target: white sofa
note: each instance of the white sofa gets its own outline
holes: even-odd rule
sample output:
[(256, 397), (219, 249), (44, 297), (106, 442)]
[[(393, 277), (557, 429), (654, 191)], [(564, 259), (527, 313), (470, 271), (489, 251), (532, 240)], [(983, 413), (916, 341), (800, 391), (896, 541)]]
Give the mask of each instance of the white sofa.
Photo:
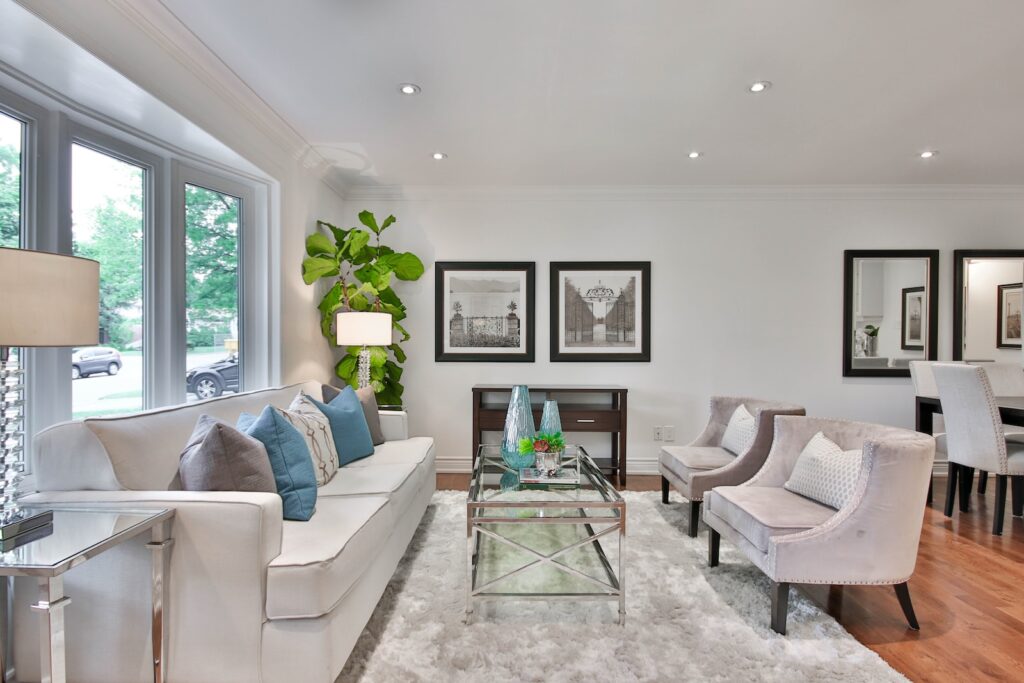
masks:
[[(300, 388), (319, 397), (320, 383), (308, 382), (116, 418), (96, 418), (56, 425), (40, 433), (34, 440), (33, 469), (38, 493), (26, 496), (25, 503), (176, 508), (170, 579), (168, 680), (181, 683), (278, 681), (331, 682), (338, 676), (408, 545), (435, 490), (435, 457), (432, 438), (408, 437), (406, 413), (381, 412), (381, 423), (387, 442), (376, 447), (374, 455), (344, 467), (318, 493), (316, 512), (309, 522), (283, 521), (280, 496), (268, 493), (172, 491), (180, 454), (199, 416), (206, 413), (233, 423), (242, 411), (256, 413), (268, 403), (285, 408)], [(69, 681), (151, 681), (149, 558), (141, 537), (66, 573), (65, 589), (72, 602), (66, 612)], [(15, 662), (20, 680), (38, 680), (37, 617), (26, 608), (34, 593), (30, 580), (15, 588)]]

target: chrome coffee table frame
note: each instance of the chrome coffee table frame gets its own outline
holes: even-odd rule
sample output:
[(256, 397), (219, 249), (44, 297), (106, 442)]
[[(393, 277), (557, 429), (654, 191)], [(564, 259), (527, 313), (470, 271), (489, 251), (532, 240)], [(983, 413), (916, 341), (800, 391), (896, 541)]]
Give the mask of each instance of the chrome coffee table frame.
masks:
[[(497, 445), (480, 445), (467, 497), (467, 551), (466, 624), (471, 622), (475, 600), (605, 600), (618, 602), (619, 625), (625, 625), (625, 569), (624, 560), (626, 525), (626, 503), (581, 446), (567, 447), (567, 456), (573, 450), (579, 460), (581, 485), (532, 485), (520, 490), (522, 500), (486, 499), (485, 492), (495, 490), (485, 487), (484, 475), (513, 471), (503, 463)], [(494, 585), (543, 564), (592, 584), (596, 590), (588, 592), (505, 592), (492, 590)], [(501, 534), (498, 529), (505, 525), (546, 525), (550, 524), (582, 526), (586, 536), (549, 554), (541, 553)], [(482, 537), (510, 546), (533, 558), (521, 566), (482, 584), (477, 581)], [(558, 561), (560, 556), (587, 545), (592, 547), (604, 571), (604, 580), (594, 577)], [(618, 552), (617, 570), (609, 560), (601, 541), (615, 535)], [(533, 490), (564, 495), (562, 500), (541, 499), (531, 500), (528, 492)], [(539, 513), (528, 517), (501, 515), (506, 510), (535, 510)], [(594, 500), (580, 498), (580, 491), (588, 491)], [(544, 512), (556, 512), (555, 516), (545, 516)], [(559, 516), (569, 511), (574, 511), (574, 515)], [(606, 527), (595, 532), (594, 525)]]

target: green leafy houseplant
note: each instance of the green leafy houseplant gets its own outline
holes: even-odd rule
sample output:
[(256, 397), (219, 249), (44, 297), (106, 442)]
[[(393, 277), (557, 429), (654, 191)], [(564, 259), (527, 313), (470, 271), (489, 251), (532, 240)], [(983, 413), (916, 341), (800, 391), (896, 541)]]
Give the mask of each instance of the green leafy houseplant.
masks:
[(547, 452), (560, 453), (564, 451), (565, 445), (564, 437), (561, 432), (549, 433), (538, 432), (534, 438), (522, 438), (519, 443), (519, 453), (524, 454), (535, 452)]
[[(399, 252), (381, 243), (381, 234), (397, 221), (392, 214), (379, 224), (371, 211), (362, 211), (358, 217), (362, 226), (343, 229), (324, 221), (317, 221), (318, 230), (306, 238), (306, 257), (302, 264), (303, 280), (308, 286), (326, 278), (332, 285), (317, 306), (321, 314), (321, 331), (333, 344), (335, 318), (339, 311), (377, 311), (391, 314), (393, 327), (401, 336), (401, 340), (386, 347), (370, 347), (371, 383), (381, 405), (400, 405), (404, 388), (400, 381), (406, 356), (400, 344), (411, 337), (401, 323), (406, 316), (406, 307), (392, 287), (393, 279), (415, 281), (423, 275), (424, 267), (418, 256), (408, 252)], [(335, 367), (336, 375), (354, 388), (358, 385), (357, 361), (360, 347), (350, 346)]]

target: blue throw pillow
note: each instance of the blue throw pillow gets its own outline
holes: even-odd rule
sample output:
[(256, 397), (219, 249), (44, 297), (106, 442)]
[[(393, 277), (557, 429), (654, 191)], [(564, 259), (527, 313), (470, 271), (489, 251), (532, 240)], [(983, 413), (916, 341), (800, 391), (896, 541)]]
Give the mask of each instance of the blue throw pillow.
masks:
[(309, 449), (301, 433), (271, 406), (266, 406), (258, 417), (244, 412), (238, 419), (237, 426), (239, 430), (263, 443), (268, 454), (278, 492), (283, 502), (283, 517), (289, 520), (308, 521), (314, 513), (317, 495), (316, 477)]
[(307, 396), (327, 417), (330, 423), (341, 466), (374, 454), (374, 447), (371, 435), (360, 400), (351, 386), (343, 388), (339, 395), (326, 404)]

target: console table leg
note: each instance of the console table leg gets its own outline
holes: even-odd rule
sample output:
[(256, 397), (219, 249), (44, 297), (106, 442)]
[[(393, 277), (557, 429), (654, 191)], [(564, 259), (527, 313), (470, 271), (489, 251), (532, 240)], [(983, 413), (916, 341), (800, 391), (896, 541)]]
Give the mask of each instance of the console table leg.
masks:
[(66, 683), (64, 608), (71, 602), (64, 594), (62, 576), (39, 578), (39, 601), (30, 607), (40, 615), (40, 645), (41, 667), (40, 671), (42, 683)]
[(168, 579), (170, 572), (170, 557), (173, 540), (170, 536), (170, 522), (164, 522), (154, 526), (152, 530), (151, 542), (146, 545), (152, 552), (151, 596), (152, 606), (151, 635), (152, 643), (153, 677), (154, 683), (165, 683), (167, 674), (166, 658), (168, 652), (169, 640), (166, 625), (166, 615), (169, 599)]

